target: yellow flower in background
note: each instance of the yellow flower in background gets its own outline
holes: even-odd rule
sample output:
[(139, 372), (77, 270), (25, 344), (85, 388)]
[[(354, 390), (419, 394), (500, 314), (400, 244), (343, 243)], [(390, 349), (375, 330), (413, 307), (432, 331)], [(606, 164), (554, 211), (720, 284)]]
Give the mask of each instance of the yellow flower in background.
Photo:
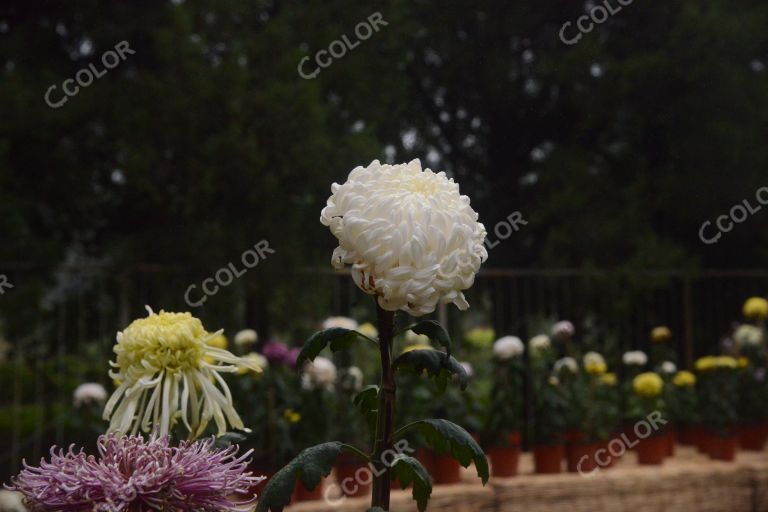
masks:
[(496, 338), (496, 334), (493, 328), (487, 327), (475, 327), (465, 333), (465, 338), (468, 344), (475, 348), (484, 349), (490, 348)]
[(737, 364), (739, 368), (745, 368), (749, 366), (750, 360), (746, 357), (739, 357), (737, 360)]
[(696, 378), (694, 374), (688, 371), (683, 370), (676, 373), (671, 382), (676, 386), (681, 387), (693, 387), (696, 383)]
[(768, 300), (762, 297), (751, 297), (743, 304), (743, 313), (746, 318), (753, 320), (762, 320), (768, 318)]
[(652, 329), (650, 337), (653, 343), (661, 343), (669, 341), (672, 337), (671, 331), (668, 327), (664, 326), (659, 326)]
[(376, 327), (370, 322), (366, 322), (358, 327), (357, 331), (366, 336), (373, 339), (377, 339), (378, 335), (378, 331)]
[(405, 332), (404, 336), (405, 342), (411, 345), (429, 345), (430, 341), (428, 336), (423, 334), (418, 334), (413, 331), (409, 329)]
[(694, 366), (696, 370), (700, 372), (709, 370), (715, 367), (715, 356), (703, 356), (695, 361)]
[(633, 391), (639, 396), (646, 398), (651, 398), (660, 396), (663, 389), (663, 380), (659, 375), (653, 372), (645, 372), (636, 376), (633, 381)]
[(286, 420), (290, 423), (294, 424), (299, 422), (301, 419), (301, 414), (297, 412), (292, 409), (289, 408), (284, 411), (283, 415)]
[(595, 375), (604, 375), (607, 371), (607, 365), (602, 355), (594, 351), (590, 351), (585, 354), (583, 358), (584, 369), (588, 374)]
[(157, 315), (147, 306), (148, 316), (134, 321), (123, 332), (118, 332), (115, 346), (116, 362), (110, 362), (113, 368), (108, 375), (120, 383), (105, 406), (103, 417), (111, 422), (107, 431), (136, 434), (139, 429), (148, 432), (155, 428), (160, 436), (167, 435), (172, 427), (180, 420), (188, 430), (190, 438), (200, 437), (210, 420), (215, 420), (219, 436), (227, 432), (227, 424), (236, 429), (246, 430), (233, 405), (231, 393), (220, 373), (233, 372), (243, 366), (259, 371), (257, 367), (225, 350), (209, 345), (208, 341), (220, 334), (207, 332), (200, 320), (187, 313), (169, 313), (162, 311)]
[(406, 353), (415, 350), (433, 350), (435, 349), (431, 346), (427, 344), (421, 343), (415, 343), (413, 344), (407, 345), (402, 351), (402, 353)]
[(704, 356), (695, 361), (695, 369), (698, 371), (703, 372), (716, 369), (736, 369), (739, 365), (737, 360), (730, 356)]
[(739, 364), (737, 360), (733, 357), (729, 356), (720, 356), (715, 358), (715, 367), (717, 368), (734, 369), (738, 368)]
[(600, 384), (606, 385), (608, 386), (612, 386), (616, 385), (617, 381), (617, 377), (615, 373), (611, 372), (609, 372), (601, 376), (599, 380)]
[[(268, 368), (269, 364), (267, 359), (261, 354), (256, 352), (252, 352), (243, 356), (242, 359), (251, 364), (247, 367), (242, 367), (238, 368), (237, 373), (239, 375), (243, 375), (253, 373), (260, 375), (262, 371)], [(258, 368), (258, 372), (251, 369), (254, 367)]]
[(228, 341), (226, 337), (222, 334), (218, 334), (206, 342), (206, 344), (212, 347), (219, 348), (217, 349), (227, 350), (228, 346)]

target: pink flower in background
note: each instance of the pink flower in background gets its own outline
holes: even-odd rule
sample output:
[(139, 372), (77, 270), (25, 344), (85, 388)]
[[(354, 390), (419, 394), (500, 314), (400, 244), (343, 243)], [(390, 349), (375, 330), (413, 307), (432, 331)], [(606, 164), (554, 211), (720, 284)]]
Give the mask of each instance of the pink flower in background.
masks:
[(39, 467), (33, 467), (24, 462), (24, 468), (9, 488), (23, 493), (31, 511), (55, 511), (70, 512), (101, 511), (105, 512), (164, 511), (243, 511), (252, 510), (257, 497), (250, 491), (265, 478), (246, 473), (249, 451), (238, 457), (235, 445), (222, 450), (213, 450), (213, 438), (195, 442), (184, 441), (177, 447), (171, 447), (167, 436), (145, 440), (138, 436), (119, 436), (111, 434), (99, 437), (98, 444), (99, 457), (75, 451), (52, 448), (50, 462), (42, 459)]
[(271, 365), (284, 365), (290, 367), (295, 367), (296, 361), (301, 350), (298, 348), (289, 348), (286, 344), (279, 342), (270, 342), (265, 344), (262, 350), (262, 353), (267, 359)]

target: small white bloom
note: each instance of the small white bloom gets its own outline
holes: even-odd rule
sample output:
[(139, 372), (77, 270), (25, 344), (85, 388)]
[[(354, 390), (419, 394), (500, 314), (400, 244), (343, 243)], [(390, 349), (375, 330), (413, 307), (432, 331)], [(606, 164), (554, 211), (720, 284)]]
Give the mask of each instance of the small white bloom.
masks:
[(470, 362), (464, 361), (460, 362), (461, 367), (462, 366), (466, 373), (469, 378), (473, 377), (474, 375), (474, 371), (473, 367)]
[(332, 255), (332, 265), (338, 269), (350, 264), (355, 283), (364, 292), (376, 296), (380, 307), (389, 311), (403, 310), (416, 317), (433, 312), (438, 303), (453, 303), (462, 311), (469, 307), (462, 292), (471, 286), (482, 262), (488, 258), (484, 243), (486, 231), (472, 208), (468, 197), (460, 195), (458, 185), (443, 172), (435, 173), (428, 169), (422, 170), (420, 160), (398, 165), (381, 164), (376, 159), (367, 167), (359, 166), (352, 170), (345, 183), (331, 185), (332, 194), (321, 214), (320, 222), (328, 227), (340, 243)]
[(335, 365), (330, 359), (323, 357), (316, 357), (313, 361), (309, 362), (305, 365), (302, 377), (302, 387), (305, 389), (313, 389), (320, 388), (331, 389), (336, 381), (337, 375), (337, 370)]
[(242, 348), (250, 346), (256, 343), (258, 336), (256, 331), (252, 329), (245, 329), (236, 333), (234, 340), (235, 345)]
[(84, 405), (95, 404), (103, 404), (107, 398), (107, 392), (103, 385), (99, 383), (83, 383), (76, 388), (73, 393), (73, 402), (75, 407), (79, 408)]
[(356, 330), (358, 327), (358, 322), (351, 318), (340, 316), (336, 316), (334, 317), (329, 317), (323, 321), (322, 327), (323, 329), (338, 328), (342, 328), (350, 330)]
[(362, 390), (364, 380), (364, 376), (360, 368), (355, 366), (349, 366), (345, 371), (346, 380), (349, 389), (357, 392)]
[(590, 351), (583, 355), (583, 360), (584, 366), (600, 365), (604, 365), (605, 363), (604, 357), (600, 353), (592, 351)]
[(568, 356), (560, 359), (555, 362), (554, 367), (554, 373), (559, 374), (565, 369), (572, 373), (577, 373), (579, 368), (577, 361), (572, 357)]
[(500, 360), (507, 360), (514, 357), (520, 356), (524, 351), (524, 346), (522, 341), (517, 336), (505, 336), (495, 341), (493, 345), (493, 356)]
[(733, 338), (740, 347), (749, 346), (757, 346), (763, 343), (763, 331), (758, 327), (748, 324), (744, 324), (739, 326), (733, 334)]
[(535, 353), (539, 353), (548, 350), (551, 345), (550, 337), (544, 334), (540, 334), (533, 337), (529, 340), (529, 348), (531, 352)]
[(4, 489), (0, 489), (0, 512), (27, 512), (27, 508), (23, 505), (23, 497), (22, 493), (16, 491), (12, 491)]
[(623, 354), (622, 360), (625, 365), (632, 366), (643, 366), (647, 364), (648, 358), (646, 354), (642, 351), (628, 351)]
[(677, 367), (675, 363), (671, 361), (665, 361), (661, 363), (661, 372), (667, 374), (672, 374), (677, 372)]
[(571, 338), (575, 332), (575, 327), (570, 321), (564, 320), (555, 323), (552, 328), (552, 337), (558, 340), (563, 340)]

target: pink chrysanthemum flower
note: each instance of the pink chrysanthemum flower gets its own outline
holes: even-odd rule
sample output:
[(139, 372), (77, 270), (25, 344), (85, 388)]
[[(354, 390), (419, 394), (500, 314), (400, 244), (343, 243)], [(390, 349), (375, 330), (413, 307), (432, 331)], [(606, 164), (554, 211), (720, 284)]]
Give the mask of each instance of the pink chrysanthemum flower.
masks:
[(21, 492), (32, 511), (86, 512), (205, 511), (252, 511), (257, 497), (251, 490), (264, 479), (246, 471), (249, 451), (238, 457), (235, 445), (222, 450), (213, 450), (213, 438), (195, 442), (184, 441), (177, 447), (170, 446), (168, 436), (154, 437), (146, 441), (141, 437), (109, 434), (98, 438), (99, 457), (75, 451), (52, 448), (50, 463), (42, 459), (39, 467), (31, 467), (24, 462), (24, 469), (12, 481), (11, 489)]

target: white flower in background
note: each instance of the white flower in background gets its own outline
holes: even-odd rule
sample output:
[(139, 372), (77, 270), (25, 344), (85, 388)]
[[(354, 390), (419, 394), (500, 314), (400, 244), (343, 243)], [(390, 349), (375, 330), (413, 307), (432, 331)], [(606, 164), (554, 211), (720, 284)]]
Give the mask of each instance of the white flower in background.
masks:
[(234, 340), (235, 345), (240, 348), (244, 348), (249, 347), (257, 342), (258, 338), (258, 335), (256, 331), (252, 329), (245, 329), (236, 333)]
[(23, 499), (23, 494), (19, 492), (4, 489), (0, 489), (0, 512), (27, 512), (27, 508), (24, 506)]
[(524, 351), (524, 346), (522, 341), (517, 336), (505, 336), (495, 341), (493, 345), (493, 356), (500, 360), (507, 360), (514, 357), (520, 356)]
[(409, 329), (409, 330), (405, 332), (405, 340), (407, 344), (412, 345), (430, 345), (430, 340), (428, 336), (423, 334), (418, 334), (413, 331)]
[(470, 362), (464, 361), (460, 362), (460, 364), (463, 368), (468, 378), (470, 378), (474, 376), (474, 369)]
[(675, 363), (671, 361), (665, 361), (660, 364), (661, 373), (670, 374), (672, 374), (677, 372), (677, 367)]
[(763, 331), (758, 327), (748, 324), (744, 324), (739, 326), (733, 334), (733, 338), (740, 347), (749, 346), (757, 346), (763, 343)]
[(73, 402), (75, 407), (79, 408), (84, 405), (97, 404), (101, 405), (107, 400), (107, 392), (103, 385), (99, 383), (83, 383), (76, 388), (73, 393)]
[[(247, 362), (250, 366), (242, 366), (238, 368), (237, 373), (240, 375), (251, 373), (261, 374), (263, 370), (267, 369), (269, 366), (269, 362), (265, 356), (256, 352), (252, 352), (243, 356), (242, 359)], [(256, 367), (258, 370), (254, 372), (252, 368)]]
[(157, 315), (148, 307), (148, 317), (133, 321), (123, 332), (118, 332), (115, 346), (116, 362), (109, 362), (116, 370), (110, 370), (109, 376), (120, 384), (106, 404), (103, 417), (111, 421), (107, 432), (136, 434), (140, 428), (147, 433), (155, 426), (160, 437), (167, 435), (173, 425), (180, 420), (190, 433), (190, 438), (199, 437), (211, 419), (215, 422), (220, 436), (227, 431), (227, 423), (237, 429), (246, 430), (233, 406), (231, 393), (220, 373), (237, 371), (240, 366), (256, 371), (261, 369), (223, 349), (211, 346), (206, 343), (223, 332), (208, 333), (198, 319), (187, 313), (169, 313), (162, 311)]
[(575, 327), (570, 321), (564, 320), (563, 321), (559, 321), (554, 324), (551, 331), (552, 337), (558, 340), (563, 340), (571, 338), (575, 333)]
[(632, 366), (643, 366), (647, 364), (648, 360), (647, 355), (642, 351), (627, 351), (622, 355), (622, 360), (625, 365)]
[(323, 321), (322, 327), (323, 329), (338, 328), (342, 328), (350, 330), (356, 330), (358, 327), (358, 322), (351, 318), (340, 316), (336, 316), (334, 317), (329, 317)]
[(533, 337), (529, 340), (529, 350), (535, 354), (543, 352), (547, 350), (551, 347), (550, 337), (544, 334), (540, 334)]
[(375, 339), (378, 337), (378, 331), (376, 327), (370, 322), (365, 323), (360, 325), (357, 330), (362, 334), (370, 338)]
[(590, 351), (583, 355), (583, 362), (585, 366), (596, 365), (604, 365), (605, 363), (604, 357), (599, 353), (594, 351)]
[(336, 381), (337, 375), (337, 370), (335, 365), (330, 359), (323, 357), (317, 357), (312, 361), (307, 363), (303, 369), (302, 380), (302, 387), (305, 389), (313, 389), (320, 388), (331, 389)]
[(554, 373), (559, 374), (565, 369), (574, 374), (578, 372), (579, 368), (577, 361), (572, 357), (568, 356), (560, 359), (555, 362), (554, 367)]
[(355, 366), (351, 366), (341, 371), (343, 376), (341, 380), (346, 388), (356, 392), (362, 390), (364, 380), (364, 376), (360, 368)]
[(340, 243), (332, 255), (332, 265), (338, 269), (350, 264), (355, 284), (366, 293), (376, 296), (379, 306), (388, 311), (403, 310), (416, 317), (433, 312), (438, 303), (452, 303), (462, 310), (469, 308), (462, 291), (472, 286), (476, 274), (488, 255), (484, 243), (486, 231), (472, 208), (468, 197), (460, 195), (458, 184), (441, 172), (435, 173), (428, 169), (422, 170), (420, 160), (396, 165), (381, 164), (376, 159), (367, 167), (359, 166), (352, 170), (345, 183), (331, 185), (332, 194), (321, 214), (321, 223), (329, 227)]

